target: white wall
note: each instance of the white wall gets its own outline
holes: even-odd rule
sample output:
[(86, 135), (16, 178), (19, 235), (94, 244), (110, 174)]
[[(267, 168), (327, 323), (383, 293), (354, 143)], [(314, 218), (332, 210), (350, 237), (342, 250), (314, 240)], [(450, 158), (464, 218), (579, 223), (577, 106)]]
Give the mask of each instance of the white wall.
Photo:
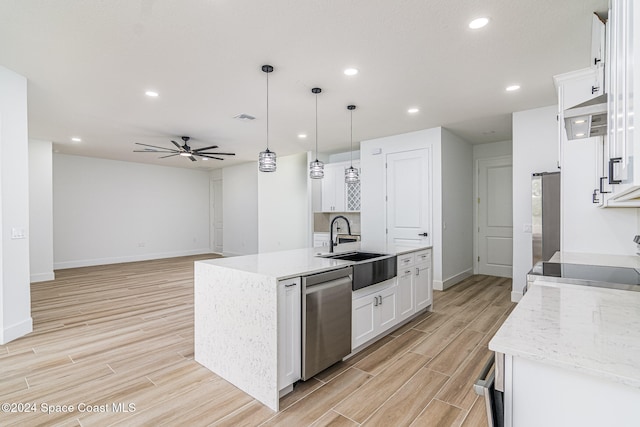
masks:
[[(32, 323), (30, 307), (29, 248), (29, 176), (27, 106), (27, 82), (26, 78), (0, 66), (0, 222), (1, 226), (0, 241), (0, 344), (4, 344), (32, 331)], [(12, 232), (13, 228), (23, 232), (23, 238), (12, 238)]]
[(477, 144), (473, 144), (473, 154), (474, 166), (477, 160), (483, 158), (491, 158), (503, 156), (512, 155), (512, 141), (508, 140), (509, 141), (503, 141), (491, 143)]
[(558, 139), (556, 115), (557, 111), (556, 105), (542, 108), (513, 113), (513, 253), (513, 270), (512, 301), (518, 301), (522, 296), (522, 291), (526, 283), (526, 275), (532, 266), (532, 236), (530, 232), (523, 231), (525, 225), (530, 225), (532, 221), (531, 196), (531, 178), (533, 173), (557, 171), (558, 149)]
[(308, 182), (307, 152), (278, 158), (277, 169), (275, 173), (258, 173), (258, 248), (260, 253), (309, 247), (310, 200), (312, 196), (307, 192)]
[(54, 265), (56, 269), (189, 255), (209, 252), (209, 172), (202, 171), (58, 154), (53, 155), (54, 224)]
[(442, 272), (443, 290), (473, 274), (473, 212), (474, 208), (473, 199), (474, 168), (473, 161), (473, 148), (469, 143), (443, 128), (442, 133), (442, 173)]
[(223, 168), (223, 248), (225, 257), (258, 253), (258, 167), (256, 162)]
[(566, 252), (577, 252), (628, 255), (635, 255), (637, 248), (632, 239), (637, 232), (637, 208), (600, 208), (592, 203), (592, 193), (596, 185), (596, 160), (597, 138), (563, 141), (562, 188), (562, 250)]
[(54, 279), (53, 265), (54, 261), (53, 248), (53, 225), (52, 146), (52, 142), (29, 139), (29, 222), (30, 278), (31, 282), (45, 281)]

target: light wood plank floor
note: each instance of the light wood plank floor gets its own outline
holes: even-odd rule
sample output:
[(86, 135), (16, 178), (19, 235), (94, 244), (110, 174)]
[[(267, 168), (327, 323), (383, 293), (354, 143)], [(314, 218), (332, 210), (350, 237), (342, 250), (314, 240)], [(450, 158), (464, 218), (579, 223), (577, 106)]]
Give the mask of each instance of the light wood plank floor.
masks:
[(307, 382), (299, 383), (293, 392), (281, 399), (281, 411), (276, 414), (203, 367), (193, 360), (193, 260), (212, 258), (207, 255), (56, 271), (56, 281), (32, 284), (33, 333), (0, 347), (0, 403), (12, 403), (20, 413), (0, 412), (0, 425), (26, 425), (95, 426), (119, 425), (314, 426), (486, 426), (483, 402), (472, 391), (472, 384), (490, 354), (487, 343), (515, 305), (510, 302), (511, 279), (476, 275), (444, 292), (435, 292), (434, 313), (425, 313), (357, 355), (326, 370)]

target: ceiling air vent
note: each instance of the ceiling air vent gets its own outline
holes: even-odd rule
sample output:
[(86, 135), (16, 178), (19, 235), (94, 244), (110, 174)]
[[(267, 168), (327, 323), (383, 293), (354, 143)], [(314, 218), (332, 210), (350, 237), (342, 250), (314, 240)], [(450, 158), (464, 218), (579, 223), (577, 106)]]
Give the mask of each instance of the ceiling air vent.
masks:
[(255, 120), (255, 117), (251, 115), (244, 113), (242, 113), (235, 116), (233, 117), (236, 119), (238, 119), (244, 121), (248, 121)]

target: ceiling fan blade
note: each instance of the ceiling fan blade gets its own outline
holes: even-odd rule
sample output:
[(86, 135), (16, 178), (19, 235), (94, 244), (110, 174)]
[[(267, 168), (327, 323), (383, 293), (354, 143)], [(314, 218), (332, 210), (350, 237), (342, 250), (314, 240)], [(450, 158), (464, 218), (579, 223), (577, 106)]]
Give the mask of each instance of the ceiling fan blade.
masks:
[(205, 154), (199, 153), (193, 153), (201, 157), (212, 158), (210, 159), (225, 160), (222, 158), (213, 156)]
[(133, 152), (138, 152), (155, 153), (175, 153), (175, 150), (168, 151), (166, 150), (157, 150), (146, 149), (142, 150), (133, 150)]
[(212, 153), (198, 153), (200, 154), (217, 155), (228, 155), (235, 156), (235, 153), (221, 153), (216, 152)]
[(139, 143), (135, 143), (136, 145), (140, 145), (144, 146), (151, 147), (163, 150), (172, 150), (169, 148), (156, 146), (147, 144)]
[(178, 154), (180, 153), (175, 153), (173, 154), (168, 155), (166, 156), (162, 156), (158, 158), (166, 158), (176, 156), (180, 155)]
[(177, 150), (184, 151), (181, 145), (175, 141), (171, 140), (171, 142), (179, 149)]
[(190, 158), (189, 159), (194, 162), (198, 160), (192, 155), (188, 157)]
[(212, 149), (218, 148), (218, 146), (217, 145), (213, 145), (211, 146), (205, 147), (192, 150), (194, 152), (198, 152), (207, 150)]

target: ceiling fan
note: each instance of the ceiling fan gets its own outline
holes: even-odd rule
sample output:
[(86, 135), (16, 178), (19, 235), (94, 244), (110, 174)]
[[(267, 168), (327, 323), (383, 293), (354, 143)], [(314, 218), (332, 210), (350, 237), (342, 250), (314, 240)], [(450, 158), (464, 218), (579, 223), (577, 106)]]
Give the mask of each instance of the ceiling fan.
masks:
[(182, 136), (181, 138), (185, 144), (181, 145), (177, 141), (170, 140), (176, 147), (175, 149), (162, 147), (140, 143), (136, 143), (134, 144), (152, 148), (145, 148), (141, 150), (134, 150), (134, 152), (170, 153), (168, 155), (159, 157), (160, 158), (164, 158), (178, 156), (188, 157), (192, 161), (197, 161), (196, 156), (208, 159), (224, 160), (225, 159), (217, 156), (234, 156), (236, 153), (229, 153), (209, 152), (208, 150), (216, 149), (219, 146), (215, 145), (194, 149), (187, 144), (191, 137), (188, 136)]

